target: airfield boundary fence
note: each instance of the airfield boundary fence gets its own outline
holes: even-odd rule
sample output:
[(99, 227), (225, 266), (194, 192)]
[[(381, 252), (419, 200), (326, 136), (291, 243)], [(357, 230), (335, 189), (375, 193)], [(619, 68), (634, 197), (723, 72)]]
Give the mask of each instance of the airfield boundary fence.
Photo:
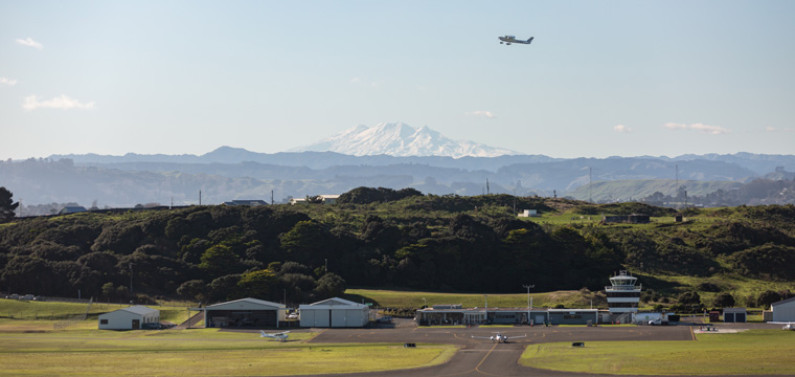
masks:
[(66, 320), (57, 322), (52, 325), (55, 330), (61, 330), (69, 327), (79, 322), (85, 321), (87, 318), (93, 303), (93, 296), (89, 301), (87, 306), (85, 312), (82, 314), (75, 315)]

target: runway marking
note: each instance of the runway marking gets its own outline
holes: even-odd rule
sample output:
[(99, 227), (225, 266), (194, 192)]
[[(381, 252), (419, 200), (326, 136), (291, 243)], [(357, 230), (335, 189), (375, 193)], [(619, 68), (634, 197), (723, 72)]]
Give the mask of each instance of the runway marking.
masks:
[(479, 373), (487, 374), (479, 369), (480, 367), (490, 355), (492, 353), (499, 343), (494, 343), (494, 344), (491, 348), (487, 353), (476, 366), (476, 367), (473, 369)]

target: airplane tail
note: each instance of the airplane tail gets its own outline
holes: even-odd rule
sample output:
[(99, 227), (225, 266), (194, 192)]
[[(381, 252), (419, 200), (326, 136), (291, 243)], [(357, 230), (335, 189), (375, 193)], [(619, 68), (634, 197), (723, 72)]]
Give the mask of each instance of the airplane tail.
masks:
[(529, 44), (533, 41), (534, 37), (530, 37), (527, 41), (527, 44)]
[(265, 332), (261, 330), (260, 333), (261, 331), (261, 337), (266, 337), (266, 333)]

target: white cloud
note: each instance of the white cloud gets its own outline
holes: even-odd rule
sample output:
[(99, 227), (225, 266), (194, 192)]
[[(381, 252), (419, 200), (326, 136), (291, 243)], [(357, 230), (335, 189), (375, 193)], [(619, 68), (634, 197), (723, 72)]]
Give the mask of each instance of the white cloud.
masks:
[(380, 81), (365, 81), (358, 77), (355, 77), (350, 80), (349, 81), (350, 84), (355, 85), (365, 85), (374, 88), (378, 88), (383, 83)]
[(781, 132), (795, 132), (795, 129), (787, 128), (778, 128), (767, 126), (769, 127), (765, 127), (765, 131), (768, 132), (772, 133)]
[(663, 126), (666, 128), (676, 130), (693, 130), (701, 132), (706, 134), (717, 135), (729, 133), (729, 130), (723, 127), (703, 124), (701, 123), (686, 124), (678, 123), (667, 123)]
[(2, 84), (10, 86), (14, 86), (17, 82), (17, 80), (11, 79), (9, 79), (5, 77), (0, 77), (0, 84)]
[(25, 97), (22, 107), (24, 110), (29, 111), (35, 110), (39, 108), (47, 108), (68, 110), (69, 109), (92, 109), (94, 106), (94, 102), (83, 103), (75, 99), (63, 95), (47, 100), (39, 101), (36, 95)]
[(29, 37), (25, 39), (16, 39), (17, 43), (18, 43), (22, 45), (32, 47), (41, 50), (43, 49), (43, 45)]
[(465, 115), (479, 117), (484, 117), (489, 119), (493, 119), (496, 117), (492, 112), (488, 111), (475, 111), (473, 112), (469, 112)]
[(624, 133), (631, 133), (633, 129), (622, 124), (620, 124), (613, 127), (613, 128), (615, 132)]

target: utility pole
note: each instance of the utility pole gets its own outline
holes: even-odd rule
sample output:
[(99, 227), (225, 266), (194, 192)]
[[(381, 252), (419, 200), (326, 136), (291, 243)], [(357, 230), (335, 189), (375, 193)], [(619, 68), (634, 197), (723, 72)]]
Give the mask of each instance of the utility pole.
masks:
[(530, 289), (535, 287), (532, 285), (526, 284), (522, 286), (527, 289), (527, 316), (526, 320), (529, 325), (532, 325), (531, 314), (531, 308)]
[(531, 308), (530, 289), (535, 287), (533, 286), (535, 285), (523, 285), (523, 287), (527, 289), (527, 307), (529, 311)]
[(130, 291), (131, 303), (132, 303), (134, 295), (133, 284), (133, 277), (134, 273), (133, 272), (133, 268), (134, 264), (131, 262), (129, 263), (130, 275)]

